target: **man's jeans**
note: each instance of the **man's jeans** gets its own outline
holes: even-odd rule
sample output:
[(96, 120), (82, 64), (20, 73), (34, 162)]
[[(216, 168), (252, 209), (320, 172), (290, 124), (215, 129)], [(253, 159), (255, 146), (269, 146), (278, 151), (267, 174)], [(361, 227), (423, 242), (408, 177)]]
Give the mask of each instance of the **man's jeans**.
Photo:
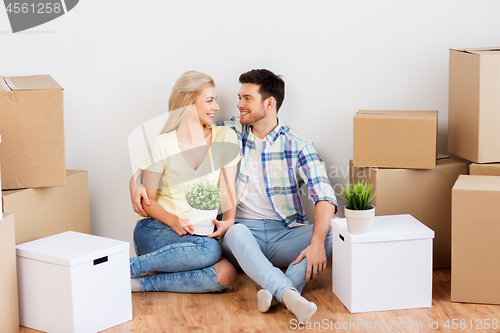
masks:
[[(251, 279), (270, 292), (282, 303), (282, 293), (287, 289), (292, 289), (301, 293), (306, 283), (305, 277), (307, 268), (307, 261), (305, 257), (299, 264), (292, 264), (299, 255), (310, 243), (313, 231), (313, 225), (302, 226), (293, 228), (287, 228), (280, 221), (270, 220), (240, 221), (236, 219), (236, 224), (227, 231), (222, 242), (223, 256), (230, 260), (236, 267), (240, 266)], [(327, 260), (331, 260), (332, 250), (332, 232), (330, 228), (325, 244)], [(285, 274), (277, 267), (284, 268), (288, 267)]]
[(198, 293), (220, 291), (226, 288), (217, 282), (217, 276), (213, 265), (221, 259), (221, 247), (215, 239), (205, 237), (188, 235), (180, 236), (167, 225), (152, 218), (146, 218), (137, 222), (134, 232), (135, 251), (138, 256), (130, 259), (130, 269), (132, 278), (148, 272), (161, 272), (158, 274), (142, 276), (140, 280), (142, 291), (160, 291)]

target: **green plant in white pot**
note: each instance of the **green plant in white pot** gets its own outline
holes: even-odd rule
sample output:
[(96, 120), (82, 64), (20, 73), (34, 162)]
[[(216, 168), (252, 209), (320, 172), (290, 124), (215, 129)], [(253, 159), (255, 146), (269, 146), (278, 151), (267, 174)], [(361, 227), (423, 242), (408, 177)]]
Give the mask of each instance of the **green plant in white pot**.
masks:
[(201, 182), (193, 185), (186, 193), (186, 199), (190, 207), (189, 210), (189, 222), (194, 228), (193, 234), (205, 236), (211, 234), (214, 230), (214, 225), (213, 221), (216, 217), (222, 196), (222, 192), (216, 184), (208, 182)]
[(345, 215), (349, 232), (355, 234), (370, 233), (373, 219), (375, 215), (375, 207), (371, 204), (376, 194), (377, 193), (372, 193), (373, 188), (373, 184), (369, 184), (363, 179), (356, 182), (356, 183), (347, 185), (341, 189), (341, 196), (344, 200), (346, 204), (345, 211)]

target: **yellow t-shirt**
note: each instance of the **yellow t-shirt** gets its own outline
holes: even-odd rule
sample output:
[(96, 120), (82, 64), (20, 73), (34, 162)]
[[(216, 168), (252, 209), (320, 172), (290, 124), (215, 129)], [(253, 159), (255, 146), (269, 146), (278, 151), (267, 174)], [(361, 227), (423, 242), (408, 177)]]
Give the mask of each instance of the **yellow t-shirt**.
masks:
[[(222, 168), (236, 165), (240, 159), (240, 150), (236, 134), (232, 129), (225, 127), (212, 126), (212, 138), (210, 146), (206, 155), (199, 167), (195, 170), (190, 167), (180, 150), (175, 130), (174, 131), (160, 135), (150, 144), (148, 151), (139, 166), (140, 169), (152, 172), (163, 173), (156, 196), (156, 201), (168, 212), (182, 218), (189, 219), (189, 206), (185, 197), (185, 193), (193, 184), (201, 182), (210, 182), (218, 184), (220, 173)], [(195, 148), (191, 151), (196, 153)]]

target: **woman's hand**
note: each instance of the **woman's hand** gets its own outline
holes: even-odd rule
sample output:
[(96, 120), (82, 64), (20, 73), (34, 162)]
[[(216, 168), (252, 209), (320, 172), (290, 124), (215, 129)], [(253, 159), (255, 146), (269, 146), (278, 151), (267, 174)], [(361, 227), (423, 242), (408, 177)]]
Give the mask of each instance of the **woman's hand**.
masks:
[(190, 234), (193, 235), (194, 227), (189, 223), (189, 219), (185, 219), (179, 218), (179, 223), (181, 227), (182, 227), (185, 232)]
[(180, 236), (181, 236), (185, 235), (189, 233), (189, 234), (193, 235), (193, 233), (194, 227), (190, 224), (188, 219), (186, 219), (178, 218), (174, 216), (174, 219), (168, 223), (162, 222), (164, 223), (170, 227)]
[(221, 221), (219, 221), (216, 219), (212, 220), (216, 226), (216, 231), (208, 235), (206, 237), (220, 239), (233, 224), (234, 226), (234, 219), (230, 219)]

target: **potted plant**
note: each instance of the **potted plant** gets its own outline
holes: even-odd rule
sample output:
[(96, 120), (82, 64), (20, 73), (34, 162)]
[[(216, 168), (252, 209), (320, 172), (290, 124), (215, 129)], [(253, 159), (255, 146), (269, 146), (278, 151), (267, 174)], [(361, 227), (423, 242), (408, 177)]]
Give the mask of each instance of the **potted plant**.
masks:
[(205, 236), (211, 234), (214, 230), (214, 225), (213, 221), (216, 217), (222, 196), (222, 192), (217, 185), (209, 182), (201, 182), (193, 185), (186, 193), (186, 199), (190, 207), (189, 210), (189, 222), (194, 228), (193, 234)]
[(375, 215), (375, 207), (371, 205), (376, 193), (372, 193), (373, 184), (369, 184), (364, 180), (359, 180), (354, 184), (350, 184), (341, 188), (341, 196), (345, 201), (346, 205), (345, 210), (345, 215), (349, 232), (355, 234), (370, 233), (373, 218)]

